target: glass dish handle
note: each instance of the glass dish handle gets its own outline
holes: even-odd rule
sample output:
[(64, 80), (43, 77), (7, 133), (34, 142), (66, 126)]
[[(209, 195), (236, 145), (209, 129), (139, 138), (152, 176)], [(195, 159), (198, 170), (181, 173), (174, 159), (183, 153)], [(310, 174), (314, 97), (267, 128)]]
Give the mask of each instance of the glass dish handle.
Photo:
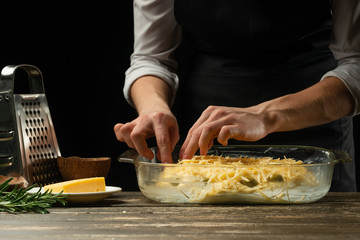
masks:
[(334, 150), (332, 151), (335, 156), (335, 161), (338, 162), (348, 162), (352, 161), (351, 157), (350, 156), (346, 151), (342, 150)]
[(138, 155), (137, 151), (133, 149), (130, 149), (126, 151), (119, 156), (117, 160), (119, 161), (117, 162), (130, 163), (134, 164), (134, 162)]

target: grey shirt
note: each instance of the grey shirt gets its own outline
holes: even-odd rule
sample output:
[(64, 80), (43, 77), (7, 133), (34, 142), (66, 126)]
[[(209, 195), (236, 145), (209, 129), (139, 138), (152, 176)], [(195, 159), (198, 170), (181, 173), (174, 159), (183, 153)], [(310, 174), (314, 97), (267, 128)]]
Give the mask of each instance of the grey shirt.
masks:
[[(146, 75), (153, 75), (158, 77), (167, 83), (170, 87), (173, 93), (173, 101), (179, 84), (179, 79), (176, 73), (177, 63), (174, 57), (174, 52), (181, 42), (182, 34), (181, 26), (176, 22), (174, 14), (174, 0), (134, 0), (134, 51), (130, 58), (131, 62), (130, 66), (126, 72), (125, 82), (123, 90), (125, 97), (129, 104), (133, 105), (131, 98), (130, 91), (131, 85), (139, 78)], [(336, 60), (338, 60), (338, 66), (324, 75), (321, 80), (329, 76), (333, 76), (342, 80), (353, 96), (355, 103), (355, 108), (352, 116), (360, 113), (360, 0), (333, 0), (332, 10), (333, 30), (330, 44), (330, 48)]]

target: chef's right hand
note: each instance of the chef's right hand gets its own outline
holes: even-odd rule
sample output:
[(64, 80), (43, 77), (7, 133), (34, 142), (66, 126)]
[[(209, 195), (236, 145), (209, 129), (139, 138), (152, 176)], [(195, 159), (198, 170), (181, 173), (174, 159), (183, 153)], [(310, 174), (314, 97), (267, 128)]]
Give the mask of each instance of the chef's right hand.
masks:
[(153, 159), (154, 155), (148, 146), (146, 140), (147, 139), (155, 136), (158, 148), (157, 156), (163, 163), (171, 163), (172, 159), (171, 154), (175, 146), (179, 139), (179, 132), (177, 120), (171, 112), (167, 111), (159, 111), (155, 112), (150, 112), (142, 113), (133, 121), (126, 123), (119, 123), (114, 126), (114, 130), (117, 140), (124, 142), (130, 147), (135, 149), (140, 155), (149, 159)]

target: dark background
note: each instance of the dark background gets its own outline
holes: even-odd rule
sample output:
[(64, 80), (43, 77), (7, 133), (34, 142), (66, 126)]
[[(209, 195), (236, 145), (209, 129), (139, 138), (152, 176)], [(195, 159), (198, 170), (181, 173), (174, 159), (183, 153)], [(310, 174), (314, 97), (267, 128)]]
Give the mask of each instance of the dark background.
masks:
[[(95, 3), (88, 2), (84, 5), (77, 5), (72, 2), (62, 1), (58, 3), (7, 0), (0, 3), (1, 34), (0, 68), (12, 64), (20, 64), (25, 63), (37, 66), (43, 73), (46, 94), (62, 156), (71, 156), (94, 157), (108, 156), (112, 158), (112, 164), (107, 181), (107, 185), (121, 186), (125, 191), (138, 190), (135, 172), (133, 164), (117, 163), (116, 158), (129, 147), (117, 141), (112, 128), (116, 123), (129, 121), (136, 117), (136, 112), (124, 99), (122, 91), (125, 73), (130, 64), (129, 59), (132, 52), (133, 32), (132, 0), (110, 1), (103, 1)], [(357, 156), (360, 156), (359, 117), (355, 117), (354, 131)]]

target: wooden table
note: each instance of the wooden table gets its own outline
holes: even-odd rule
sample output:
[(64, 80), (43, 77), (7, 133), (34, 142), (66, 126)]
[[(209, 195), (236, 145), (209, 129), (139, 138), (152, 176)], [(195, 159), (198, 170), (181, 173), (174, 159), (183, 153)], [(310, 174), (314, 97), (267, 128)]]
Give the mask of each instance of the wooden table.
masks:
[(50, 214), (23, 213), (17, 214), (0, 213), (0, 239), (9, 240), (13, 239), (42, 240), (49, 239), (54, 240), (59, 239), (63, 240), (68, 239), (140, 239), (144, 240), (153, 239), (224, 239), (301, 239), (360, 239), (360, 193), (330, 193), (318, 202), (300, 205), (217, 205), (167, 204), (150, 201), (139, 192), (121, 192), (107, 199), (100, 203), (84, 206), (55, 207), (50, 209)]

